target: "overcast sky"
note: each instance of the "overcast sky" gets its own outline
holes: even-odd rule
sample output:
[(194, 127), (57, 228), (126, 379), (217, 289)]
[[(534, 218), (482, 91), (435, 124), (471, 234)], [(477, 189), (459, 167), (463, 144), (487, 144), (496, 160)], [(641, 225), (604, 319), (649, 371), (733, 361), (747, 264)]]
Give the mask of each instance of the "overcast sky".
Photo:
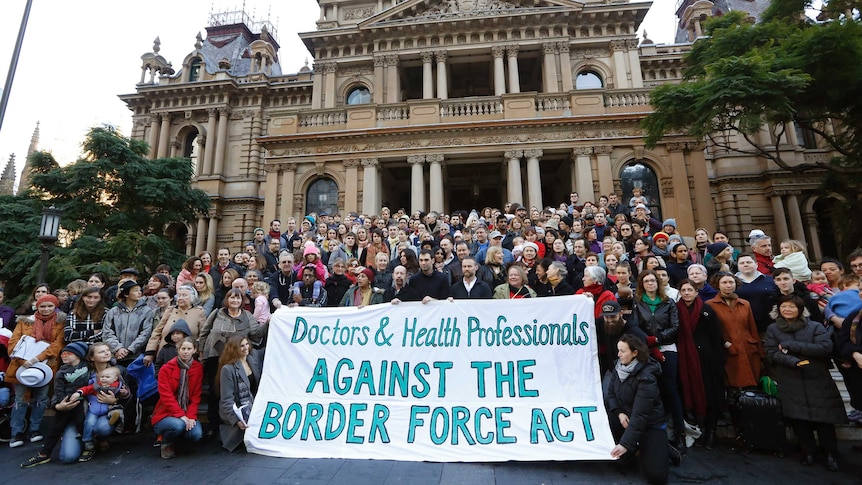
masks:
[[(140, 77), (141, 55), (151, 51), (154, 38), (160, 36), (162, 55), (178, 69), (186, 55), (194, 49), (195, 37), (199, 31), (204, 35), (210, 12), (242, 9), (257, 19), (269, 19), (276, 27), (281, 46), (279, 56), (283, 73), (293, 73), (300, 69), (307, 58), (313, 61), (296, 33), (314, 30), (320, 12), (316, 0), (181, 0), (149, 0), (144, 3), (110, 0), (34, 0), (6, 113), (0, 133), (0, 172), (5, 166), (11, 153), (16, 153), (16, 171), (20, 173), (35, 124), (40, 121), (40, 149), (52, 151), (61, 164), (70, 163), (80, 156), (80, 144), (89, 128), (105, 123), (115, 125), (126, 135), (130, 131), (131, 113), (116, 96), (133, 92)], [(5, 82), (26, 0), (1, 0), (0, 9), (0, 90)], [(643, 26), (655, 43), (671, 43), (674, 36), (674, 0), (655, 0)]]

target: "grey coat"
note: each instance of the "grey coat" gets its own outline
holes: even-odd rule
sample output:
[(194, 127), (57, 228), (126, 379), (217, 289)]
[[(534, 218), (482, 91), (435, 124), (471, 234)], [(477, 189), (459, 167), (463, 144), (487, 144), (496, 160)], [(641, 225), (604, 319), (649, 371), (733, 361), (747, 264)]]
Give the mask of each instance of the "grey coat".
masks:
[(125, 348), (130, 351), (126, 360), (132, 360), (145, 350), (145, 346), (151, 335), (153, 324), (153, 311), (146, 303), (145, 299), (140, 299), (133, 308), (129, 309), (123, 301), (119, 302), (106, 313), (102, 331), (102, 340), (108, 344), (112, 352)]
[[(233, 364), (222, 367), (220, 374), (220, 391), (219, 412), (222, 422), (219, 428), (219, 433), (223, 448), (233, 452), (239, 445), (243, 443), (244, 431), (237, 426), (239, 419), (233, 410), (233, 404), (239, 406), (246, 403), (251, 406), (254, 400), (250, 383), (241, 362), (237, 361)], [(247, 358), (247, 362), (251, 368), (253, 376), (259, 384), (261, 377), (261, 367), (255, 356), (250, 354)]]
[[(818, 323), (805, 319), (805, 324), (798, 330), (791, 332), (784, 320), (780, 318), (767, 329), (765, 348), (768, 357), (774, 364), (774, 372), (784, 417), (815, 422), (839, 424), (846, 423), (847, 419), (840, 394), (829, 372), (829, 358), (832, 348), (832, 341), (825, 327)], [(806, 359), (811, 363), (798, 368), (797, 363)], [(784, 349), (786, 353), (779, 349), (779, 345)]]
[(212, 312), (200, 332), (198, 343), (199, 350), (204, 359), (219, 357), (226, 342), (232, 335), (242, 335), (251, 340), (258, 340), (265, 334), (267, 327), (259, 324), (250, 312), (242, 310), (239, 317), (233, 318), (228, 314), (226, 309), (222, 308)]

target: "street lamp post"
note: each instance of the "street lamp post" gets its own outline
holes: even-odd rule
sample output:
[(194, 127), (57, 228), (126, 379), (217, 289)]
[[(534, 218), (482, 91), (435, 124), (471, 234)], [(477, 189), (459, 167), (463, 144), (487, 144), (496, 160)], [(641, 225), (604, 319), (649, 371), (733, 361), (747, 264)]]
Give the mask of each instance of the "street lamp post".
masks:
[(58, 239), (58, 235), (60, 224), (60, 216), (61, 212), (53, 206), (43, 209), (39, 233), (38, 237), (41, 243), (41, 260), (40, 264), (38, 284), (44, 283), (46, 278), (47, 268), (50, 253), (54, 245)]

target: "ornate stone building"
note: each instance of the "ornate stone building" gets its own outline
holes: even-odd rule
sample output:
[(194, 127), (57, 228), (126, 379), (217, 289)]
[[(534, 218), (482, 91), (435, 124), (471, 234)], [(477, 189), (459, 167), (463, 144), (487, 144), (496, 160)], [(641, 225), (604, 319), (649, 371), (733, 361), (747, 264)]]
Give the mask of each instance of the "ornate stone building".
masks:
[[(321, 0), (317, 31), (300, 34), (315, 61), (294, 74), (283, 74), (274, 30), (239, 13), (213, 15), (210, 26), (176, 70), (155, 49), (144, 55), (137, 93), (121, 96), (133, 112), (133, 137), (150, 141), (153, 157), (186, 156), (197, 166), (196, 184), (211, 195), (214, 209), (186, 232), (188, 252), (226, 245), (235, 248), (251, 238), (253, 229), (275, 218), (298, 217), (311, 211), (377, 213), (380, 207), (446, 211), (519, 202), (529, 206), (557, 206), (576, 190), (584, 201), (615, 191), (627, 201), (633, 187), (642, 186), (656, 215), (676, 218), (682, 234), (693, 234), (695, 227), (724, 228), (738, 241), (754, 224), (776, 235), (806, 236), (799, 221), (809, 213), (802, 196), (812, 185), (778, 174), (759, 160), (718, 153), (700, 141), (672, 135), (652, 151), (645, 148), (639, 122), (650, 112), (649, 93), (654, 86), (681, 80), (683, 54), (691, 44), (656, 45), (635, 35), (651, 4), (646, 2), (547, 0)], [(803, 160), (809, 153), (791, 133), (783, 142)], [(786, 206), (785, 219), (771, 218)]]

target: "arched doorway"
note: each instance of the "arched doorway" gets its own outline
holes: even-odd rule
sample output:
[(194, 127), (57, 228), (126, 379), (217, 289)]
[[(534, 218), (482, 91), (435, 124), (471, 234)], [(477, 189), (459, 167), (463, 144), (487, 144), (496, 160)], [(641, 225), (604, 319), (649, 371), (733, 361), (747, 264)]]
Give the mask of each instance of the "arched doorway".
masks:
[(637, 161), (633, 161), (626, 164), (622, 169), (620, 173), (620, 177), (622, 193), (622, 203), (628, 205), (632, 197), (635, 188), (639, 188), (642, 192), (642, 196), (646, 198), (647, 204), (651, 211), (652, 215), (655, 219), (662, 220), (662, 216), (660, 196), (660, 190), (657, 176), (654, 170), (643, 162)]
[(313, 212), (319, 214), (321, 213), (334, 214), (338, 212), (338, 187), (335, 181), (328, 177), (321, 177), (312, 182), (307, 191), (306, 196), (306, 214)]
[(836, 216), (836, 211), (841, 211), (841, 204), (837, 199), (830, 197), (820, 197), (813, 203), (813, 210), (815, 214), (821, 214), (817, 219), (817, 237), (819, 237), (821, 252), (824, 257), (841, 257), (841, 253), (838, 238), (844, 230), (838, 231), (839, 226), (834, 223)]
[(202, 167), (199, 165), (202, 161), (199, 156), (199, 145), (198, 141), (199, 137), (199, 131), (193, 126), (189, 126), (182, 131), (181, 136), (181, 156), (190, 160), (192, 169), (192, 176), (195, 177), (202, 171)]

